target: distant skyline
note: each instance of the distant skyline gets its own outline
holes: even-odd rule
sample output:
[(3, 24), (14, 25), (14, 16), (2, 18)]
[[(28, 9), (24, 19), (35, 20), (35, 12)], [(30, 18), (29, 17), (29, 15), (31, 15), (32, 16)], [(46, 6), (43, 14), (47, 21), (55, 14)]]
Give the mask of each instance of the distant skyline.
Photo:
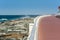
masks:
[(57, 13), (58, 9), (57, 9), (59, 5), (60, 7), (60, 0), (0, 0), (0, 15), (36, 15), (49, 14), (53, 14)]

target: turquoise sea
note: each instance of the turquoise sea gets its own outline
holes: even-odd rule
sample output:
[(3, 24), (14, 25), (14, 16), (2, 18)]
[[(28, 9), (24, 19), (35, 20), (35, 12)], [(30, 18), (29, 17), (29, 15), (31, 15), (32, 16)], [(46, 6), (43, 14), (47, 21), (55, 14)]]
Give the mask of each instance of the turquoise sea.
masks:
[(9, 20), (13, 20), (18, 18), (29, 17), (35, 17), (39, 15), (0, 15), (0, 22), (6, 21)]

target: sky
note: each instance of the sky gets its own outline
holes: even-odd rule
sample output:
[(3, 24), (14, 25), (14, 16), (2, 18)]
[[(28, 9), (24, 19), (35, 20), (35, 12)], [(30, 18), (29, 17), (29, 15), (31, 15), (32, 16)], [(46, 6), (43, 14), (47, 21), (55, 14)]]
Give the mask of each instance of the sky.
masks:
[(60, 0), (0, 0), (0, 15), (37, 15), (50, 14), (54, 14), (58, 12), (58, 6), (60, 6)]

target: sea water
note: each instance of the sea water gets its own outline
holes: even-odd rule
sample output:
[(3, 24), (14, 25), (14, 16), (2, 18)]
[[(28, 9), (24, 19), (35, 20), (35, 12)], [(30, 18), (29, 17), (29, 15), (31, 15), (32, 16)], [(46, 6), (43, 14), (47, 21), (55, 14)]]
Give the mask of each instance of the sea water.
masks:
[(0, 15), (0, 22), (11, 20), (13, 20), (19, 18), (29, 17), (33, 18), (31, 17), (35, 17), (39, 15)]

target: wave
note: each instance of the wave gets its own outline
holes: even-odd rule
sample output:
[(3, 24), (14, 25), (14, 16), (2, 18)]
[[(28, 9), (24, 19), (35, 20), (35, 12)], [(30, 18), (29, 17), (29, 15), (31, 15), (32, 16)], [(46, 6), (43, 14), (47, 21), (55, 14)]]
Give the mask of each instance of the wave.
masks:
[(1, 18), (0, 21), (8, 20), (9, 19), (3, 18)]

